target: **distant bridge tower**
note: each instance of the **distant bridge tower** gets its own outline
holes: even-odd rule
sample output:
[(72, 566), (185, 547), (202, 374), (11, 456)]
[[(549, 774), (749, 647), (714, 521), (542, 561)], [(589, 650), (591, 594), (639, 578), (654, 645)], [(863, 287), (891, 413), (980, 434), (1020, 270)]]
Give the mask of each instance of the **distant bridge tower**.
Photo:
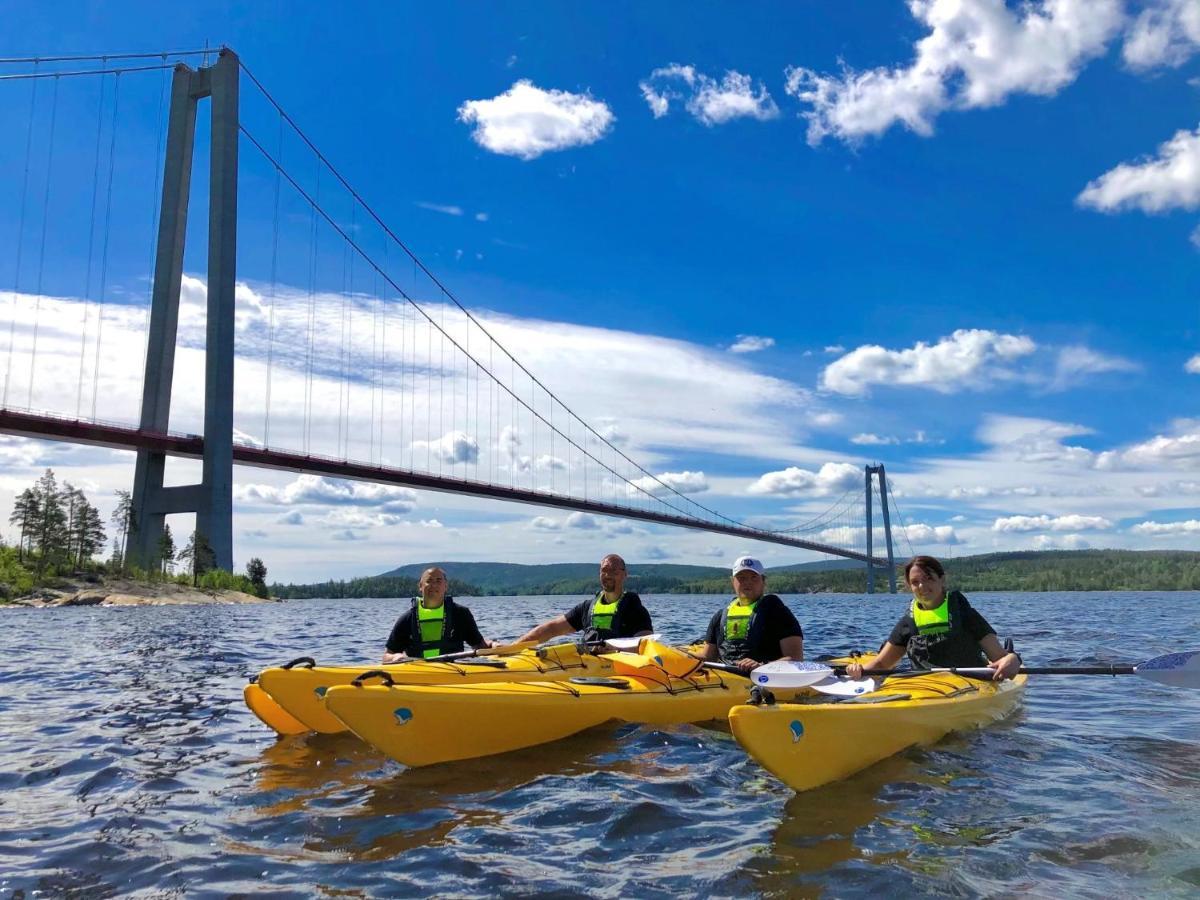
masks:
[(161, 205), (140, 422), (140, 429), (163, 434), (168, 430), (197, 108), (201, 99), (210, 98), (211, 132), (207, 285), (207, 319), (204, 405), (203, 475), (200, 484), (164, 487), (165, 453), (138, 450), (132, 498), (137, 527), (128, 552), (132, 560), (149, 568), (157, 559), (166, 514), (195, 512), (197, 530), (209, 542), (217, 567), (232, 570), (232, 496), (235, 290), (239, 113), (239, 60), (233, 52), (225, 48), (214, 65), (195, 69), (180, 63), (173, 72)]
[(887, 573), (890, 593), (897, 593), (896, 573), (887, 489), (887, 481), (883, 463), (873, 466), (869, 465), (865, 466), (865, 502), (867, 594), (874, 593), (874, 583), (877, 567), (873, 562), (873, 502), (872, 479), (877, 478), (887, 554)]

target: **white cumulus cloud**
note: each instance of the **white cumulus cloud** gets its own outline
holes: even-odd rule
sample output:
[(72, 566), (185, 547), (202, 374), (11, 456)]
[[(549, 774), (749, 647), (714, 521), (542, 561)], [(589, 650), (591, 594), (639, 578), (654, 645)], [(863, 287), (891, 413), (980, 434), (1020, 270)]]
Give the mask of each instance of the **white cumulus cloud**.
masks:
[(1041, 531), (1072, 532), (1088, 530), (1107, 530), (1113, 527), (1113, 521), (1100, 516), (1087, 516), (1075, 514), (1053, 517), (1044, 515), (1028, 516), (1020, 515), (998, 518), (993, 522), (992, 531), (1003, 533)]
[(404, 513), (411, 511), (416, 503), (416, 494), (412, 490), (395, 486), (346, 481), (304, 473), (282, 488), (261, 484), (234, 484), (233, 499), (250, 504), (294, 506), (299, 505), (329, 506), (334, 505), (376, 507), (387, 512)]
[(1138, 209), (1146, 213), (1160, 213), (1174, 208), (1195, 209), (1200, 206), (1200, 129), (1193, 131), (1181, 130), (1159, 147), (1157, 156), (1132, 163), (1122, 163), (1088, 184), (1075, 200), (1079, 205), (1106, 212)]
[(696, 70), (694, 66), (673, 64), (655, 70), (639, 86), (654, 117), (661, 118), (668, 113), (672, 101), (683, 101), (686, 109), (694, 118), (709, 127), (725, 123), (737, 118), (753, 118), (761, 121), (778, 117), (779, 109), (762, 82), (755, 84), (749, 76), (731, 70), (719, 81)]
[(882, 436), (871, 433), (860, 433), (849, 438), (850, 442), (857, 445), (873, 446), (896, 445), (900, 443), (899, 439), (893, 436)]
[(1029, 337), (1002, 333), (981, 329), (959, 329), (934, 344), (918, 342), (910, 349), (892, 350), (876, 345), (863, 345), (836, 360), (823, 370), (820, 381), (823, 388), (848, 396), (862, 396), (874, 385), (901, 385), (926, 387), (941, 393), (953, 393), (965, 389), (982, 389), (998, 381), (1008, 381), (1017, 377), (1008, 364), (1035, 352), (1037, 344)]
[(429, 441), (418, 440), (411, 443), (412, 449), (419, 453), (427, 451), (435, 459), (448, 464), (473, 463), (477, 461), (479, 456), (479, 445), (475, 438), (461, 431), (452, 431), (435, 440)]
[(775, 339), (771, 337), (767, 337), (748, 335), (738, 335), (734, 344), (730, 346), (730, 352), (737, 353), (747, 353), (760, 351), (766, 349), (775, 345)]
[(596, 517), (589, 514), (577, 511), (572, 513), (567, 516), (564, 523), (567, 528), (582, 530), (598, 530), (601, 526), (600, 522)]
[(1197, 354), (1188, 359), (1184, 367), (1186, 373), (1193, 374), (1200, 374), (1200, 354)]
[(1136, 534), (1152, 536), (1152, 537), (1200, 534), (1200, 520), (1193, 519), (1184, 521), (1165, 523), (1150, 521), (1144, 521), (1131, 527), (1130, 531)]
[(1183, 64), (1200, 46), (1200, 0), (1150, 0), (1127, 31), (1122, 53), (1125, 62), (1134, 69), (1148, 69), (1163, 66), (1176, 67)]
[(915, 545), (926, 544), (958, 545), (961, 541), (954, 528), (948, 525), (932, 526), (921, 523), (912, 523), (899, 529), (909, 541)]
[(860, 467), (846, 463), (824, 463), (817, 472), (795, 467), (763, 474), (746, 489), (749, 494), (796, 496), (804, 495), (823, 496), (842, 493), (853, 488), (861, 488), (863, 483), (863, 471)]
[(931, 135), (935, 118), (945, 110), (996, 106), (1014, 92), (1050, 96), (1072, 82), (1086, 61), (1102, 52), (1123, 21), (1122, 0), (1032, 0), (1011, 7), (1002, 0), (909, 0), (909, 9), (916, 20), (930, 30), (915, 46), (915, 59), (907, 66), (856, 71), (847, 67), (838, 75), (824, 75), (807, 68), (791, 67), (786, 70), (786, 92), (807, 106), (808, 142), (816, 146), (828, 135), (851, 142), (884, 132), (897, 123), (920, 135)]
[(683, 494), (692, 494), (707, 491), (709, 487), (704, 471), (683, 471), (681, 472), (663, 472), (653, 477), (647, 476), (633, 480), (629, 489), (630, 495), (639, 495), (646, 493), (658, 496), (674, 491)]
[(531, 160), (547, 152), (592, 144), (604, 137), (612, 127), (616, 118), (606, 103), (593, 99), (589, 93), (578, 94), (560, 90), (543, 90), (528, 80), (519, 80), (507, 91), (491, 99), (466, 101), (458, 109), (458, 120), (474, 126), (472, 137), (480, 146), (494, 153)]

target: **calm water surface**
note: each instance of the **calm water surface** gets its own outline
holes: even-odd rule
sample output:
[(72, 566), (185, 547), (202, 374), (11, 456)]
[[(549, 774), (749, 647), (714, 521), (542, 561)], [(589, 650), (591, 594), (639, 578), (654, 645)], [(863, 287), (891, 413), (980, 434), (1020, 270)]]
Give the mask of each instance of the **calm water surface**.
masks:
[[(375, 660), (403, 600), (303, 601), (247, 607), (0, 610), (0, 896), (326, 895), (761, 896), (1196, 896), (1200, 888), (1200, 692), (1166, 689), (1137, 679), (1032, 678), (1022, 710), (1004, 723), (903, 754), (838, 785), (797, 796), (758, 767), (719, 728), (603, 726), (563, 742), (483, 760), (408, 771), (344, 734), (276, 739), (244, 708), (240, 692), (248, 674), (304, 653), (330, 663)], [(972, 599), (1003, 635), (1012, 634), (1028, 663), (1044, 664), (1134, 662), (1168, 651), (1200, 647), (1200, 593), (974, 595)], [(805, 626), (809, 655), (877, 646), (905, 605), (904, 597), (820, 595), (786, 598)], [(469, 602), (487, 637), (514, 638), (531, 623), (563, 611), (574, 598), (482, 598)], [(720, 597), (646, 597), (658, 628), (677, 641), (698, 637)]]

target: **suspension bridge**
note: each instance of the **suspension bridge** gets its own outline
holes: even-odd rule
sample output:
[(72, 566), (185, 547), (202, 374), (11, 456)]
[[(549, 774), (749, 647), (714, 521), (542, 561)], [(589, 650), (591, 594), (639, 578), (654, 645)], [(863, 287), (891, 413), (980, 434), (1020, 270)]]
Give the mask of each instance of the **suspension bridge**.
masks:
[[(807, 521), (779, 528), (725, 516), (630, 458), (614, 425), (586, 421), (501, 343), (505, 321), (471, 310), (427, 267), (331, 162), (232, 50), (0, 59), (0, 127), (12, 138), (0, 147), (0, 205), (13, 212), (0, 259), (12, 268), (0, 285), (0, 334), (7, 332), (0, 399), (0, 433), (135, 451), (133, 499), (137, 525), (128, 549), (131, 559), (152, 560), (167, 515), (191, 512), (223, 569), (233, 560), (233, 465), (249, 466), (474, 496), (677, 526), (800, 548), (864, 563), (870, 590), (880, 572), (895, 591), (892, 495), (883, 465), (864, 467), (864, 480)], [(167, 484), (167, 457), (200, 460), (200, 479), (193, 484)], [(193, 165), (196, 148), (208, 145), (208, 170)], [(255, 215), (239, 217), (239, 204), (255, 206)], [(206, 217), (207, 230), (187, 226)]]

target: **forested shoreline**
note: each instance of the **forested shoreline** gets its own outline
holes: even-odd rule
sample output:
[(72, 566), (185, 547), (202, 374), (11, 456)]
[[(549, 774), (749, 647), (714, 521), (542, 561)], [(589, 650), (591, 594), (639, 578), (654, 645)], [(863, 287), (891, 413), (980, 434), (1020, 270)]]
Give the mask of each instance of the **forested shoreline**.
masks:
[[(964, 591), (1200, 591), (1200, 551), (1083, 550), (1079, 551), (1031, 551), (984, 554), (943, 560), (952, 585)], [(476, 570), (485, 565), (496, 567), (495, 575), (474, 576), (471, 581), (454, 580), (453, 563), (442, 563), (451, 578), (451, 593), (457, 596), (587, 595), (598, 589), (595, 576), (558, 577), (556, 571), (539, 578), (539, 570), (547, 567), (494, 564), (462, 564)], [(411, 597), (416, 591), (416, 576), (390, 574), (303, 585), (271, 585), (271, 595), (283, 598)], [(666, 574), (670, 567), (631, 565), (627, 588), (645, 594), (728, 594), (729, 576), (717, 567), (690, 567), (706, 574), (682, 577)], [(863, 567), (793, 571), (768, 569), (768, 589), (775, 593), (866, 593), (866, 574)], [(888, 590), (886, 573), (876, 572), (876, 592)], [(520, 570), (517, 578), (510, 572)]]

